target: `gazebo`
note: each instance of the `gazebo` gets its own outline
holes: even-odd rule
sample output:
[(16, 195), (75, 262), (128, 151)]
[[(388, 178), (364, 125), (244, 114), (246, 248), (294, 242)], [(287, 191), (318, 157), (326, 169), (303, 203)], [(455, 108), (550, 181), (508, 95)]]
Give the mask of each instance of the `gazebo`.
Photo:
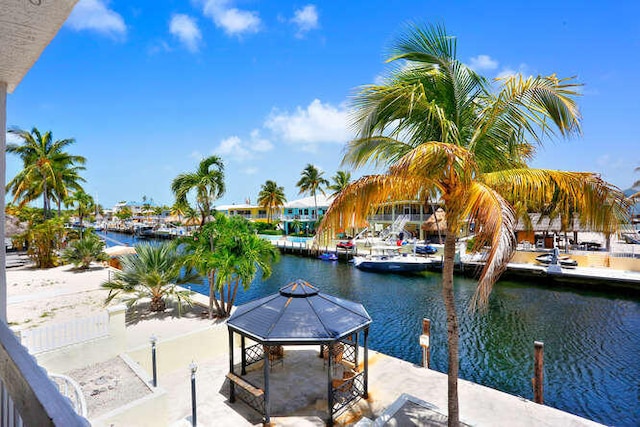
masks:
[[(270, 400), (269, 385), (270, 365), (281, 360), (283, 353), (282, 346), (307, 345), (320, 345), (320, 356), (327, 358), (327, 391), (328, 413), (327, 424), (332, 426), (334, 417), (356, 399), (368, 397), (368, 335), (371, 318), (361, 304), (324, 294), (304, 280), (298, 279), (281, 288), (278, 293), (239, 306), (227, 322), (229, 334), (229, 358), (230, 402), (234, 402), (236, 394), (250, 406), (262, 414), (264, 423), (270, 423)], [(245, 375), (247, 366), (263, 360), (264, 389), (259, 388), (238, 376), (234, 370), (234, 334), (240, 335), (241, 351), (241, 375)], [(361, 332), (363, 336), (364, 355), (362, 372), (358, 369), (358, 343)], [(342, 377), (336, 379), (333, 365), (339, 363), (347, 368)], [(247, 347), (247, 338), (256, 343)]]

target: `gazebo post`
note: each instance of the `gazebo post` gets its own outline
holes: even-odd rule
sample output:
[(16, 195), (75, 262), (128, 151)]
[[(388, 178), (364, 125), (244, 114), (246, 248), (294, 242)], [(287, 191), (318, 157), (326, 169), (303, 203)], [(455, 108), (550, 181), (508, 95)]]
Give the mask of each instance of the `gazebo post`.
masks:
[(363, 398), (368, 400), (368, 339), (369, 327), (367, 326), (364, 330), (364, 393)]
[(332, 362), (331, 347), (332, 347), (329, 343), (327, 346), (327, 362), (328, 370), (327, 368), (328, 394), (328, 414), (329, 416), (327, 422), (327, 426), (333, 426), (333, 395), (332, 372)]
[(359, 331), (358, 331), (356, 332), (355, 332), (354, 342), (355, 348), (354, 346), (355, 358), (355, 362), (354, 370), (357, 371), (358, 371), (358, 357), (359, 337)]
[(267, 351), (265, 351), (264, 356), (264, 416), (264, 421), (267, 426), (270, 422), (270, 403), (269, 380), (269, 355)]
[(245, 336), (241, 334), (241, 375), (246, 375), (246, 354), (245, 350), (246, 350)]
[[(234, 366), (233, 343), (233, 330), (230, 328), (228, 328), (229, 335), (228, 340), (229, 338), (228, 346), (229, 344), (229, 372), (234, 375)], [(230, 397), (229, 401), (234, 404), (235, 400), (235, 396), (234, 381), (229, 381), (230, 389)]]

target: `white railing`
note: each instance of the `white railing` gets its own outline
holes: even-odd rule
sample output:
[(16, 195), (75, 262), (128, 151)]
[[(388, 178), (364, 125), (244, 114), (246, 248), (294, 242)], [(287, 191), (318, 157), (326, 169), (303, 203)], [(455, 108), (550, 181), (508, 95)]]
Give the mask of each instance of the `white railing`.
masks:
[(71, 319), (67, 321), (35, 328), (20, 331), (20, 336), (22, 344), (29, 349), (31, 354), (35, 354), (56, 349), (62, 347), (104, 337), (109, 335), (109, 314), (106, 310), (93, 316), (79, 319)]
[(80, 385), (74, 380), (66, 375), (58, 374), (49, 374), (50, 379), (54, 382), (61, 394), (69, 399), (73, 408), (77, 414), (86, 417), (87, 415), (87, 405)]
[(20, 416), (15, 408), (12, 400), (7, 390), (4, 385), (1, 379), (0, 381), (0, 427), (23, 427), (24, 425)]

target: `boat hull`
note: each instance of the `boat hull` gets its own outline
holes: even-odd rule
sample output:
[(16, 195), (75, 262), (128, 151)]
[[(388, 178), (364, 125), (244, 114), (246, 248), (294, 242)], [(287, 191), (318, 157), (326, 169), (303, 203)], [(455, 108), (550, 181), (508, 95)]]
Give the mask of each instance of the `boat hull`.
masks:
[(430, 263), (428, 262), (414, 261), (410, 261), (399, 259), (365, 259), (354, 259), (354, 265), (361, 270), (385, 273), (412, 273), (426, 271)]

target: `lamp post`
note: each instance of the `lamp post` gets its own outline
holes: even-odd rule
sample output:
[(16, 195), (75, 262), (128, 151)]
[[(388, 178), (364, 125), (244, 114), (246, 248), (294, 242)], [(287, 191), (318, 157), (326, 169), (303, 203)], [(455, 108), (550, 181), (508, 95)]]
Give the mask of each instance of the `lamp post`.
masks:
[(192, 416), (191, 418), (193, 427), (197, 426), (197, 420), (196, 397), (196, 379), (195, 374), (197, 369), (197, 365), (193, 360), (189, 366), (191, 373), (191, 387), (192, 409)]
[(152, 356), (152, 373), (153, 379), (152, 381), (153, 387), (157, 387), (157, 370), (156, 349), (157, 338), (155, 335), (151, 335), (150, 339)]

